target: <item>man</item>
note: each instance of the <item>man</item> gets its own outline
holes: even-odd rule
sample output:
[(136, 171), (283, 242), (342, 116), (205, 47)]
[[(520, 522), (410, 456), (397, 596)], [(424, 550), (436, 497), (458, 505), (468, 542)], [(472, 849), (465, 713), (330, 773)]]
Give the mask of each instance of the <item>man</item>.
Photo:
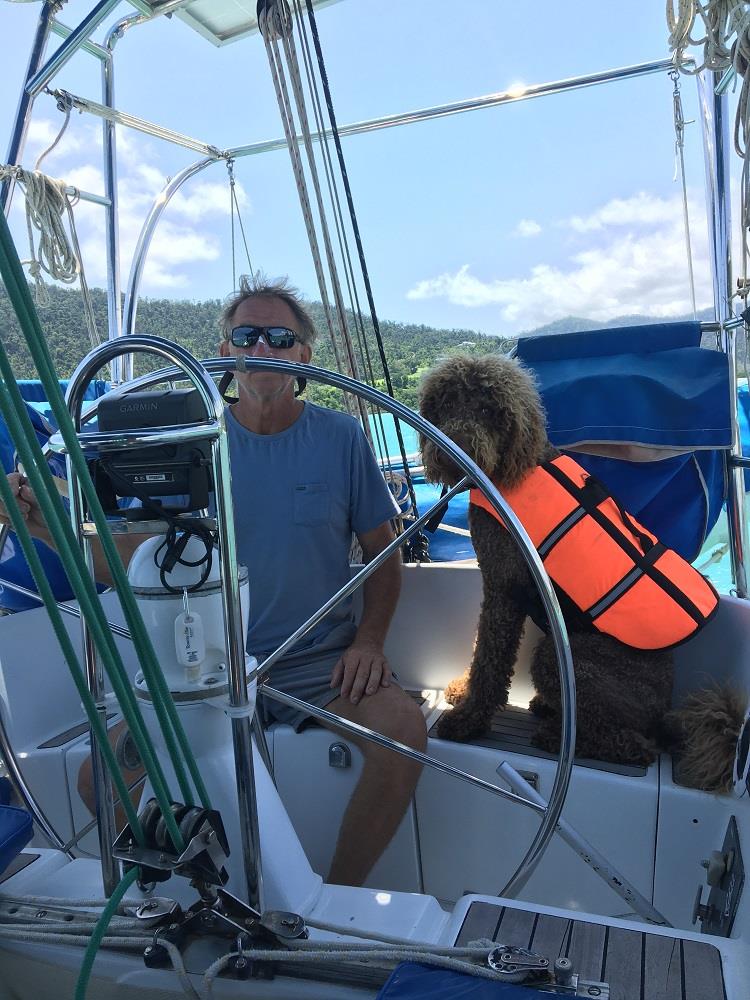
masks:
[[(295, 396), (295, 378), (280, 372), (237, 373), (238, 399), (227, 411), (238, 561), (249, 568), (251, 609), (247, 649), (261, 661), (349, 579), (349, 554), (352, 530), (356, 535), (367, 563), (391, 541), (394, 504), (358, 423), (348, 416), (307, 403)], [(343, 602), (270, 670), (270, 684), (421, 751), (426, 747), (426, 729), (421, 710), (394, 680), (382, 649), (400, 589), (400, 555), (396, 553), (365, 582), (360, 624), (353, 624), (350, 602)], [(421, 769), (417, 763), (363, 740), (364, 768), (343, 819), (328, 879), (329, 883), (360, 885), (393, 835), (411, 799)], [(310, 363), (316, 331), (294, 290), (285, 283), (242, 279), (240, 291), (228, 301), (221, 318), (223, 337), (218, 353), (224, 357), (263, 357)], [(49, 537), (29, 488), (17, 483), (31, 528), (40, 537)], [(300, 728), (310, 718), (265, 699), (266, 715)]]

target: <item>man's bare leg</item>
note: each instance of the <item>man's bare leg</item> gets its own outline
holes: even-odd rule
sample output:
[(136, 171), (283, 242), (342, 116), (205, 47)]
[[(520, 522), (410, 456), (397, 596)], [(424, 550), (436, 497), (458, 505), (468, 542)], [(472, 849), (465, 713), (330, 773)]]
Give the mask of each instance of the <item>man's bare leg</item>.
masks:
[[(364, 767), (343, 818), (328, 878), (330, 884), (361, 885), (393, 836), (410, 802), (421, 771), (421, 765), (401, 755), (366, 741), (359, 741), (346, 734), (342, 735), (358, 744), (364, 755)], [(424, 718), (418, 705), (396, 683), (363, 697), (357, 705), (340, 697), (326, 706), (328, 710), (418, 750), (424, 753), (427, 737)]]

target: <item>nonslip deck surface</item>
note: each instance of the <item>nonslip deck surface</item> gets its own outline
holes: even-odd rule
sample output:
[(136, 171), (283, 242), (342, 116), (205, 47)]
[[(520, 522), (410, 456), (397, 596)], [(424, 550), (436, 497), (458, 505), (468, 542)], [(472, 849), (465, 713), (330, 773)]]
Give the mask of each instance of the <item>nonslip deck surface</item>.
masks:
[[(494, 714), (490, 732), (484, 737), (470, 741), (474, 744), (546, 759), (556, 759), (557, 755), (551, 754), (534, 746), (534, 734), (539, 720), (529, 710), (509, 705)], [(591, 760), (584, 758), (576, 758), (576, 764), (625, 775), (642, 776), (647, 773), (647, 768), (637, 765), (623, 765)], [(436, 721), (428, 734), (432, 737), (437, 737)]]
[(574, 971), (584, 979), (609, 983), (611, 1000), (726, 1000), (720, 954), (717, 948), (711, 944), (666, 937), (646, 931), (640, 932), (510, 908), (497, 904), (474, 902), (469, 908), (455, 944), (464, 946), (470, 941), (484, 938), (529, 949), (554, 961), (558, 957), (570, 957)]

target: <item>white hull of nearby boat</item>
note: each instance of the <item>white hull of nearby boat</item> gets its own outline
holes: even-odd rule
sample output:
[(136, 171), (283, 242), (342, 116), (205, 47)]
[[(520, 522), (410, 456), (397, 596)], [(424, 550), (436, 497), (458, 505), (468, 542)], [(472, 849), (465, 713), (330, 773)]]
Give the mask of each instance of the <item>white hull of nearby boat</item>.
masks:
[[(472, 925), (478, 937), (494, 937), (507, 913), (526, 921), (526, 945), (539, 946), (540, 913), (566, 920), (567, 939), (557, 942), (555, 954), (574, 954), (582, 932), (600, 936), (581, 951), (582, 976), (610, 981), (614, 997), (622, 971), (609, 951), (626, 930), (642, 936), (643, 977), (667, 975), (672, 964), (648, 967), (648, 954), (678, 939), (686, 998), (706, 1000), (714, 994), (693, 991), (691, 947), (719, 959), (727, 1000), (746, 1000), (750, 969), (748, 897), (741, 895), (730, 938), (695, 934), (691, 923), (696, 892), (706, 879), (702, 861), (721, 849), (731, 816), (736, 817), (740, 851), (750, 857), (750, 806), (748, 800), (702, 793), (676, 784), (668, 755), (647, 769), (612, 767), (588, 761), (575, 766), (564, 815), (568, 825), (597, 849), (675, 928), (650, 927), (565, 843), (557, 837), (515, 902), (496, 898), (524, 855), (540, 820), (534, 813), (438, 770), (425, 769), (411, 809), (364, 890), (324, 885), (317, 874), (327, 872), (340, 817), (359, 773), (359, 752), (351, 745), (343, 756), (331, 746), (348, 742), (316, 727), (297, 735), (287, 726), (273, 726), (268, 735), (278, 793), (256, 759), (266, 908), (296, 910), (311, 924), (313, 938), (332, 938), (314, 927), (320, 923), (426, 943), (432, 949), (452, 943)], [(0, 667), (3, 715), (24, 778), (63, 838), (71, 839), (91, 818), (76, 791), (78, 769), (87, 752), (87, 735), (75, 729), (81, 710), (42, 611), (0, 619)], [(470, 659), (481, 589), (479, 572), (471, 566), (425, 565), (405, 568), (404, 592), (387, 650), (404, 686), (421, 694), (429, 727), (441, 712), (439, 693)], [(699, 636), (676, 651), (676, 697), (712, 678), (750, 687), (750, 607), (743, 601), (724, 597), (719, 615)], [(6, 920), (15, 898), (103, 898), (99, 862), (84, 859), (97, 851), (93, 832), (78, 845), (83, 858), (70, 862), (62, 853), (34, 847), (25, 853), (34, 860), (0, 886), (0, 911)], [(428, 752), (440, 761), (505, 788), (497, 768), (506, 760), (546, 797), (552, 786), (555, 762), (526, 744), (522, 734), (505, 732), (467, 746), (431, 739)], [(3, 976), (12, 997), (60, 997), (62, 981), (74, 982), (81, 960), (81, 948), (3, 942)], [(182, 989), (173, 971), (145, 969), (142, 959), (106, 951), (97, 957), (92, 997), (181, 996)], [(354, 985), (334, 987), (282, 975), (272, 983), (216, 982), (216, 996), (334, 997), (355, 995)], [(204, 737), (197, 756), (224, 800), (234, 857), (238, 835), (229, 812), (232, 795), (228, 749), (216, 748)], [(529, 634), (519, 657), (510, 703), (524, 707), (532, 693), (528, 673)], [(185, 950), (187, 969), (201, 974), (224, 947), (201, 941)], [(196, 898), (185, 880), (174, 877), (156, 891), (188, 905)], [(55, 909), (38, 902), (39, 925), (53, 920)], [(30, 669), (45, 698), (36, 700), (28, 687)], [(241, 896), (239, 869), (233, 869), (229, 888)], [(105, 597), (111, 619), (118, 620), (115, 602)], [(472, 901), (484, 905), (464, 920)], [(35, 654), (32, 666), (27, 656), (32, 634)], [(365, 996), (377, 987), (360, 981)], [(481, 929), (477, 913), (492, 923)]]

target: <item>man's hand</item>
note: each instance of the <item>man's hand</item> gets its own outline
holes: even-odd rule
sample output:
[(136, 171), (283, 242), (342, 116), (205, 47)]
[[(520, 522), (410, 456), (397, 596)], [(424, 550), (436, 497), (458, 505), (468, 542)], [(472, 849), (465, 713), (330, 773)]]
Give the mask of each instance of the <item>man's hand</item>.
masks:
[[(8, 483), (15, 497), (22, 515), (32, 536), (45, 540), (49, 539), (49, 532), (37, 500), (26, 478), (21, 473), (15, 472), (7, 476)], [(0, 500), (0, 524), (12, 525), (4, 504)]]
[(346, 650), (335, 666), (332, 674), (330, 688), (341, 686), (341, 698), (349, 698), (352, 704), (357, 704), (364, 695), (372, 695), (381, 687), (389, 687), (391, 678), (391, 669), (380, 644), (356, 639), (351, 646)]

